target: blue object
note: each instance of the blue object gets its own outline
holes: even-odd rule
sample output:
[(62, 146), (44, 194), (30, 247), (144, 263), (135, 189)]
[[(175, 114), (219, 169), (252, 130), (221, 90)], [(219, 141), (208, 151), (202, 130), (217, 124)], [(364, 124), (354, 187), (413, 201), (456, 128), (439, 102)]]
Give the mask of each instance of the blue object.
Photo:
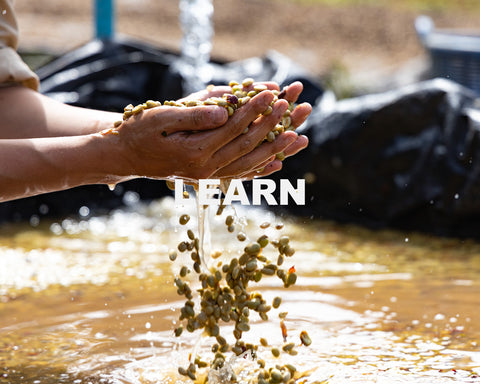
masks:
[(95, 0), (95, 37), (99, 39), (111, 39), (114, 34), (114, 0)]
[(415, 22), (415, 26), (418, 37), (422, 44), (426, 48), (431, 60), (431, 76), (447, 78), (467, 87), (475, 91), (480, 94), (480, 33), (467, 33), (457, 30), (446, 30), (436, 29), (432, 20), (427, 16), (422, 15), (417, 18)]

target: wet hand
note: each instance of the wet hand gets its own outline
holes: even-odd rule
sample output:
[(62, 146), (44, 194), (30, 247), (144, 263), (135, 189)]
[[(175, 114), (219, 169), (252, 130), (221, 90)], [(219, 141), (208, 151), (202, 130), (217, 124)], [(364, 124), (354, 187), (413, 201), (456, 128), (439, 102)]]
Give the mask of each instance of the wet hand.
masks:
[(196, 180), (211, 177), (222, 168), (253, 150), (258, 143), (272, 127), (260, 123), (257, 128), (245, 135), (241, 134), (270, 104), (275, 96), (269, 91), (258, 94), (229, 119), (225, 108), (216, 106), (202, 106), (183, 108), (163, 106), (146, 110), (124, 121), (115, 131), (116, 135), (106, 135), (104, 136), (117, 141), (119, 161), (122, 165), (124, 176), (141, 176), (153, 178), (163, 178), (175, 176)]
[[(122, 157), (128, 165), (125, 169), (131, 169), (131, 174), (153, 178), (163, 178), (174, 176), (195, 180), (214, 177), (229, 178), (238, 177), (247, 178), (269, 174), (281, 168), (281, 162), (275, 159), (275, 154), (281, 152), (290, 157), (306, 146), (308, 142), (306, 138), (290, 131), (282, 133), (272, 142), (258, 145), (281, 119), (288, 106), (288, 102), (295, 102), (304, 87), (298, 82), (292, 84), (281, 92), (282, 98), (273, 104), (272, 113), (267, 116), (261, 115), (272, 103), (274, 96), (269, 90), (279, 90), (278, 85), (272, 82), (262, 83), (268, 90), (257, 95), (228, 118), (225, 108), (216, 106), (200, 106), (185, 108), (158, 107), (147, 110), (128, 119), (116, 130), (125, 152)], [(182, 100), (202, 100), (232, 92), (230, 86), (215, 86), (194, 94)], [(302, 123), (311, 111), (309, 104), (301, 104), (291, 114), (292, 124), (295, 128)], [(251, 84), (251, 89), (260, 83)]]
[[(281, 134), (271, 143), (264, 143), (253, 151), (220, 170), (216, 173), (215, 177), (227, 177), (228, 173), (235, 174), (244, 179), (251, 179), (255, 177), (266, 176), (275, 172), (282, 168), (282, 161), (276, 158), (275, 154), (283, 152), (285, 158), (294, 155), (308, 146), (308, 138), (302, 135), (298, 135), (294, 132), (289, 131)], [(295, 107), (291, 114), (292, 123), (293, 127), (298, 128), (307, 119), (313, 109), (309, 103), (302, 103)], [(282, 98), (291, 103), (295, 103), (303, 90), (303, 84), (297, 81), (284, 88)], [(269, 123), (278, 122), (282, 116), (285, 109), (278, 110), (279, 99), (275, 106), (277, 113), (272, 113)], [(263, 83), (271, 90), (279, 90), (278, 85), (272, 82)]]

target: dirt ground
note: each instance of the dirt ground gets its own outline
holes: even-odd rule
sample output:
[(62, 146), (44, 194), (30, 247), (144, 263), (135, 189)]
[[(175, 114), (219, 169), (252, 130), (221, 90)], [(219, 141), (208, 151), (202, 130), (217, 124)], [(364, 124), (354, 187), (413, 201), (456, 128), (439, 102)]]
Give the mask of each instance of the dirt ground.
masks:
[[(266, 54), (268, 50), (273, 49), (291, 58), (315, 76), (322, 77), (336, 69), (353, 81), (375, 82), (387, 76), (393, 76), (409, 68), (414, 71), (426, 63), (426, 54), (417, 37), (414, 27), (414, 21), (419, 12), (406, 8), (378, 5), (371, 1), (359, 1), (355, 6), (302, 5), (286, 0), (214, 0), (214, 35), (212, 57), (230, 61)], [(93, 10), (93, 1), (77, 0), (45, 0), (33, 2), (29, 0), (16, 0), (20, 31), (20, 49), (26, 51), (44, 50), (58, 54), (68, 51), (92, 39), (94, 35)], [(179, 50), (181, 37), (178, 0), (116, 0), (116, 33), (149, 42), (161, 48)], [(424, 12), (432, 17), (437, 27), (450, 28), (480, 28), (479, 13), (460, 9), (448, 12), (437, 9)], [(377, 4), (386, 4), (384, 0)]]

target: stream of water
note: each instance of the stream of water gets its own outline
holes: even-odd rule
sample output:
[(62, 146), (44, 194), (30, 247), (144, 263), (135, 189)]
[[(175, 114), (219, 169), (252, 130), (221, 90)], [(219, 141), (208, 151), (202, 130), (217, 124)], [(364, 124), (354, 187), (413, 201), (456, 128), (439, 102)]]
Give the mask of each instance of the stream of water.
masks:
[[(86, 208), (78, 218), (59, 221), (42, 220), (29, 224), (3, 226), (0, 231), (0, 383), (180, 383), (189, 381), (177, 373), (177, 366), (184, 365), (199, 336), (186, 333), (176, 339), (173, 334), (181, 301), (172, 282), (179, 266), (168, 259), (168, 252), (184, 235), (184, 229), (178, 225), (178, 214), (170, 197), (146, 204), (131, 200), (131, 206), (104, 216), (89, 216)], [(239, 215), (249, 217), (245, 233), (254, 238), (260, 231), (260, 224), (266, 221), (286, 224), (280, 232), (289, 234), (296, 253), (291, 259), (299, 276), (295, 286), (285, 290), (276, 279), (263, 279), (259, 288), (265, 298), (283, 297), (282, 311), (288, 311), (286, 322), (289, 341), (296, 341), (300, 330), (307, 330), (313, 342), (310, 347), (299, 347), (297, 356), (282, 355), (281, 362), (293, 363), (304, 375), (304, 383), (480, 383), (480, 318), (478, 308), (480, 289), (480, 244), (472, 241), (436, 238), (424, 235), (391, 231), (374, 231), (326, 222), (280, 217), (262, 209), (246, 210), (239, 207)], [(274, 345), (283, 343), (278, 317), (272, 315), (267, 322), (252, 318), (252, 330), (244, 335), (256, 343), (261, 335)], [(212, 247), (223, 250), (225, 259), (238, 254), (238, 241), (214, 218), (211, 223)], [(268, 348), (259, 347), (258, 356), (269, 362), (277, 362)], [(211, 354), (207, 342), (198, 347), (207, 358)], [(185, 208), (194, 217), (196, 213), (193, 206)], [(248, 382), (248, 374), (241, 380)]]

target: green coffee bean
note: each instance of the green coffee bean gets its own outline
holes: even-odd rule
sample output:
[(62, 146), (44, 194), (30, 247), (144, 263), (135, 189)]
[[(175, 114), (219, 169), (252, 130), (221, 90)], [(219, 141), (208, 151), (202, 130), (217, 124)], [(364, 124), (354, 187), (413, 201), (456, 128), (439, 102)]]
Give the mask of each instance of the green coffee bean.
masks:
[(245, 78), (242, 82), (242, 86), (244, 87), (248, 87), (252, 85), (254, 83), (254, 79), (250, 78)]
[(260, 251), (262, 247), (261, 246), (259, 243), (255, 242), (256, 243), (251, 243), (244, 248), (245, 253), (246, 253), (249, 255), (257, 255)]
[(245, 265), (247, 262), (249, 258), (250, 257), (248, 253), (243, 253), (238, 260), (239, 264), (241, 265)]
[(219, 335), (219, 336), (216, 337), (216, 339), (219, 345), (222, 346), (227, 344), (227, 342), (225, 338)]
[(279, 297), (275, 297), (272, 302), (272, 307), (276, 309), (277, 308), (280, 306), (282, 299)]
[(188, 214), (184, 214), (180, 216), (179, 221), (180, 224), (183, 225), (187, 224), (190, 219), (190, 216)]
[(169, 253), (169, 258), (171, 261), (175, 261), (177, 257), (177, 252), (175, 250), (171, 250)]
[(307, 332), (305, 331), (301, 331), (300, 335), (300, 339), (303, 345), (307, 346), (311, 345), (312, 342)]
[(263, 235), (257, 239), (257, 243), (259, 244), (261, 248), (265, 248), (269, 243), (269, 241), (268, 236), (264, 235)]
[(237, 239), (240, 241), (245, 241), (247, 237), (246, 236), (243, 232), (239, 232), (237, 235)]
[(269, 266), (264, 267), (261, 271), (263, 275), (271, 276), (275, 275), (275, 270), (271, 268), (266, 268)]
[(294, 372), (296, 372), (296, 367), (290, 364), (287, 364), (286, 363), (285, 368), (289, 370), (289, 371), (293, 376)]
[(245, 323), (244, 323), (240, 322), (242, 323), (237, 323), (236, 328), (237, 326), (237, 329), (243, 332), (246, 332), (250, 330), (250, 328), (249, 324)]
[(257, 266), (257, 261), (255, 259), (248, 262), (247, 263), (245, 267), (246, 271), (248, 272), (252, 272), (256, 270)]
[[(202, 328), (206, 334), (217, 337), (217, 342), (212, 350), (216, 355), (209, 367), (214, 369), (223, 367), (225, 360), (223, 353), (231, 351), (238, 355), (249, 349), (254, 353), (258, 347), (253, 344), (245, 344), (242, 340), (242, 333), (250, 330), (249, 319), (250, 310), (257, 312), (262, 320), (267, 321), (269, 309), (280, 307), (281, 297), (275, 297), (272, 301), (272, 306), (268, 305), (259, 292), (249, 293), (248, 286), (251, 281), (259, 282), (263, 275), (270, 276), (277, 275), (283, 282), (286, 287), (296, 282), (296, 275), (293, 268), (287, 272), (277, 266), (284, 264), (284, 256), (293, 256), (294, 250), (289, 245), (289, 237), (282, 236), (278, 241), (270, 241), (266, 235), (260, 236), (257, 241), (249, 244), (244, 248), (244, 252), (239, 258), (233, 258), (227, 263), (218, 261), (216, 266), (209, 266), (210, 271), (206, 273), (200, 270), (200, 243), (190, 228), (187, 232), (189, 241), (182, 241), (177, 247), (181, 253), (189, 249), (195, 272), (197, 272), (199, 281), (200, 309), (195, 311), (193, 292), (187, 283), (176, 277), (177, 293), (184, 296), (187, 300), (181, 310), (179, 319), (184, 321), (183, 326), (175, 328), (175, 334), (180, 335), (184, 326), (190, 333)], [(233, 115), (237, 109), (249, 102), (250, 98), (267, 89), (264, 84), (254, 84), (253, 79), (246, 79), (240, 84), (234, 81), (229, 83), (231, 91), (220, 97), (212, 97), (206, 100), (167, 101), (163, 104), (173, 107), (194, 107), (198, 105), (216, 105), (225, 108), (229, 116)], [(293, 371), (277, 365), (272, 377), (266, 369), (257, 379), (260, 384), (283, 382), (292, 384)], [(274, 141), (277, 136), (286, 130), (295, 129), (291, 124), (290, 112), (294, 109), (293, 103), (289, 103), (289, 108), (275, 128), (264, 137), (261, 141)], [(233, 335), (237, 341), (234, 346), (229, 345), (226, 339), (219, 335), (219, 321), (227, 322), (235, 321)], [(126, 106), (124, 113), (124, 121), (134, 113), (140, 113), (145, 109), (154, 108), (162, 104), (148, 99), (144, 104)], [(191, 379), (195, 377), (195, 368), (208, 365), (196, 357), (194, 364), (183, 370), (183, 374)], [(264, 255), (262, 251), (270, 243), (278, 249), (279, 255), (276, 263), (270, 262), (267, 249)], [(286, 96), (286, 90), (281, 92), (274, 90), (274, 101), (262, 114), (268, 116), (273, 112), (275, 101)], [(229, 214), (225, 222), (228, 232), (235, 233), (235, 217)], [(243, 232), (238, 232), (236, 236), (238, 241), (246, 241), (247, 235)], [(186, 225), (191, 217), (182, 215), (179, 220), (181, 225)], [(180, 268), (180, 276), (184, 277), (190, 272), (187, 266)], [(210, 261), (219, 257), (222, 252), (216, 251), (209, 255)], [(217, 215), (221, 215), (225, 207), (222, 201), (217, 210)], [(168, 257), (173, 261), (177, 258), (176, 251), (171, 251)], [(174, 190), (174, 181), (168, 180), (168, 186)], [(261, 228), (266, 230), (271, 223), (262, 223)], [(260, 369), (265, 367), (265, 362), (258, 360)], [(272, 353), (278, 357), (280, 353), (277, 347)], [(287, 345), (286, 352), (297, 353)], [(261, 344), (268, 347), (268, 342), (262, 338)], [(275, 229), (283, 227), (276, 224)]]
[(275, 368), (271, 370), (270, 375), (271, 379), (276, 383), (280, 383), (283, 379), (283, 375), (282, 374), (278, 369)]
[(136, 106), (132, 109), (132, 113), (135, 115), (138, 114), (143, 111), (144, 108), (142, 104), (140, 104)]
[(268, 106), (266, 110), (262, 113), (263, 116), (267, 116), (271, 114), (273, 112), (273, 108), (270, 106)]
[(284, 252), (282, 252), (286, 255), (284, 256), (290, 257), (294, 255), (295, 251), (296, 250), (288, 245), (286, 245), (284, 249)]
[(256, 84), (258, 85), (254, 85), (254, 91), (259, 92), (260, 92), (264, 91), (268, 89), (266, 85), (262, 84)]
[(288, 287), (295, 284), (297, 279), (297, 277), (296, 273), (288, 273), (287, 275), (286, 284), (285, 282), (285, 287)]

